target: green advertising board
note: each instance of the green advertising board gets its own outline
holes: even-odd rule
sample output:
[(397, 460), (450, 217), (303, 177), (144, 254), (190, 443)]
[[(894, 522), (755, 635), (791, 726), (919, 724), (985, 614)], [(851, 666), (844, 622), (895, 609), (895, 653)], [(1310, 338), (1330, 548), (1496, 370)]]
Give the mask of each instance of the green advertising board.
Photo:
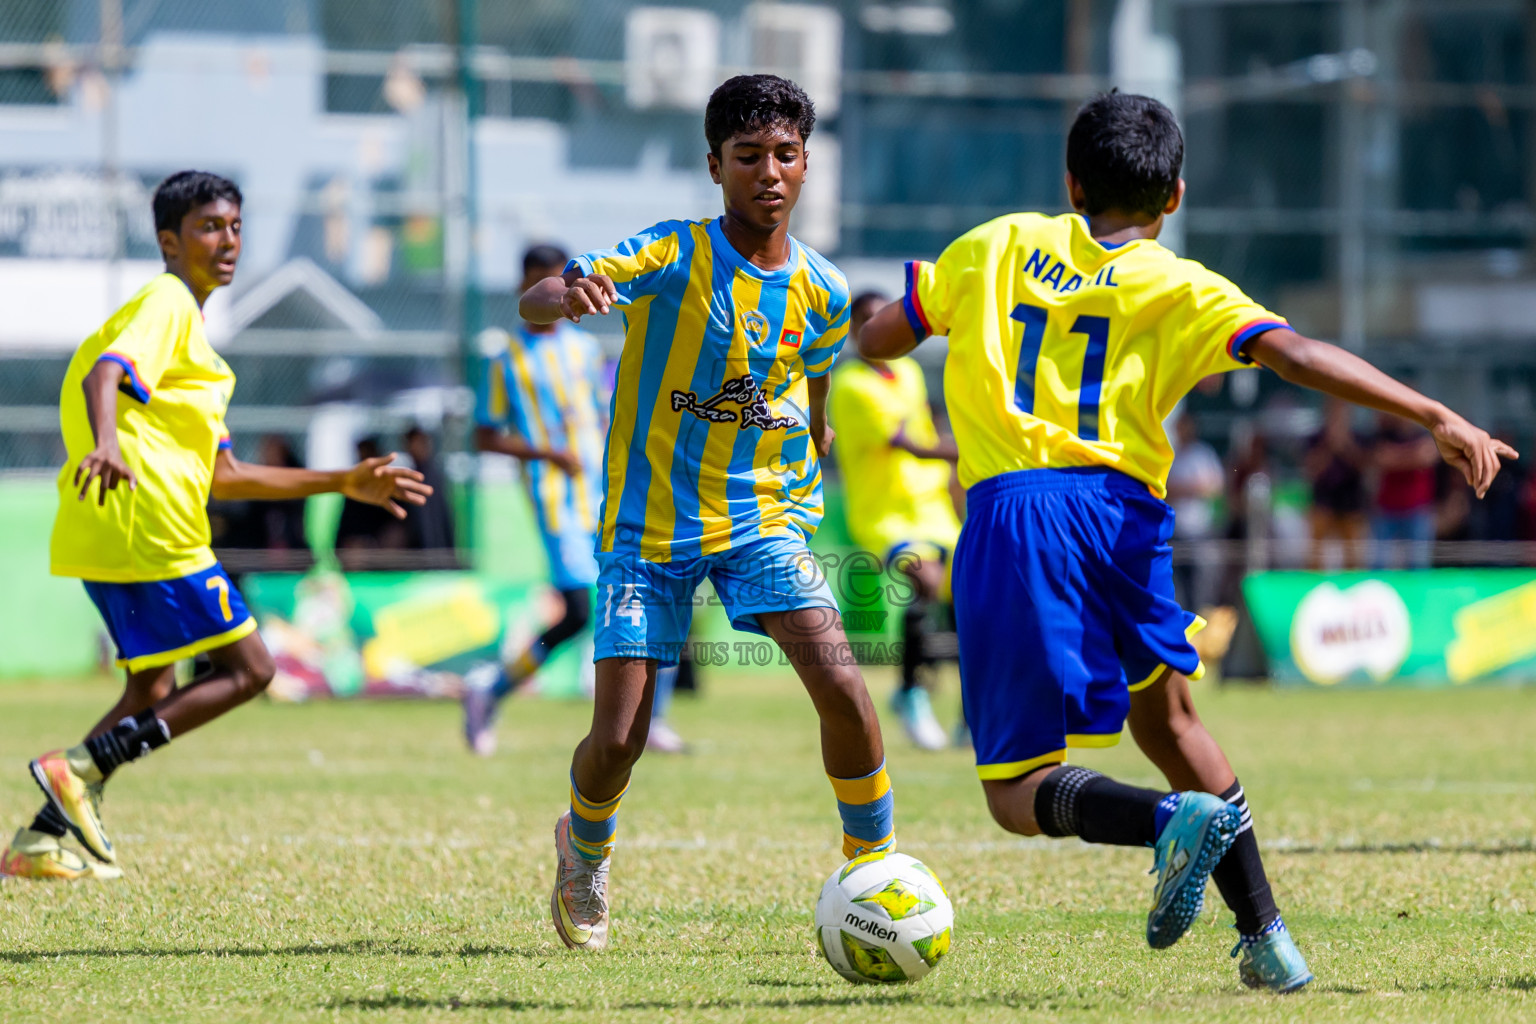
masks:
[(1518, 683), (1536, 681), (1536, 571), (1521, 569), (1439, 569), (1370, 573), (1267, 572), (1249, 575), (1243, 582), (1244, 596), (1275, 680), (1288, 683), (1423, 686), (1457, 685), (1486, 682)]

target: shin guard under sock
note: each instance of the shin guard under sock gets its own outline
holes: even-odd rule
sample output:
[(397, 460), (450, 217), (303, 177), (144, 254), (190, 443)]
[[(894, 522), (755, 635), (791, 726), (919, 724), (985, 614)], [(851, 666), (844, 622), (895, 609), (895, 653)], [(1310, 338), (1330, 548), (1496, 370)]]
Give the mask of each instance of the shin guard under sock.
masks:
[(1236, 781), (1219, 796), (1238, 808), (1242, 816), (1240, 828), (1232, 845), (1213, 871), (1211, 876), (1227, 905), (1234, 912), (1238, 932), (1245, 937), (1259, 936), (1280, 917), (1268, 881), (1252, 825), (1251, 814), (1240, 782)]
[(170, 742), (170, 731), (165, 722), (157, 717), (151, 708), (132, 717), (122, 719), (119, 724), (103, 734), (87, 739), (83, 745), (105, 780), (121, 764), (131, 762)]
[(1036, 792), (1034, 804), (1036, 820), (1044, 834), (1051, 836), (1078, 836), (1087, 842), (1123, 846), (1149, 846), (1155, 843), (1158, 833), (1158, 805), (1169, 793), (1125, 785), (1094, 771), (1073, 766), (1063, 765), (1052, 770)]

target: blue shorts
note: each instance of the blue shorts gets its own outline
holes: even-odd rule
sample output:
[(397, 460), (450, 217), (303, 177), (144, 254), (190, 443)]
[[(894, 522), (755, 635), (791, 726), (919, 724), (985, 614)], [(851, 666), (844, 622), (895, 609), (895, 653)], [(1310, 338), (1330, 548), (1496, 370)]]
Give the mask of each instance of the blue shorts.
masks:
[(1115, 470), (1087, 468), (1018, 471), (985, 480), (968, 490), (968, 516), (957, 545), (952, 576), (964, 705), (981, 779), (1008, 779), (1065, 759), (1067, 747), (1107, 747), (1118, 742), (1129, 707), (1129, 692), (1150, 685), (1168, 667), (1197, 679), (1203, 668), (1189, 639), (1205, 622), (1175, 602), (1171, 562), (1172, 510), (1141, 483)]
[(598, 579), (598, 567), (595, 554), (597, 536), (578, 527), (558, 533), (540, 531), (549, 566), (550, 580), (555, 588), (562, 591), (591, 588)]
[(770, 536), (714, 554), (662, 563), (649, 561), (634, 552), (599, 552), (598, 600), (594, 660), (614, 657), (654, 659), (666, 665), (677, 661), (690, 629), (694, 591), (707, 578), (711, 581), (735, 629), (767, 636), (755, 617), (760, 613), (789, 611), (814, 607), (838, 608), (826, 577), (803, 539)]
[(162, 666), (235, 642), (255, 631), (257, 624), (220, 564), (180, 578), (149, 582), (123, 583), (84, 581), (85, 589), (99, 611), (117, 650), (117, 664), (131, 672)]

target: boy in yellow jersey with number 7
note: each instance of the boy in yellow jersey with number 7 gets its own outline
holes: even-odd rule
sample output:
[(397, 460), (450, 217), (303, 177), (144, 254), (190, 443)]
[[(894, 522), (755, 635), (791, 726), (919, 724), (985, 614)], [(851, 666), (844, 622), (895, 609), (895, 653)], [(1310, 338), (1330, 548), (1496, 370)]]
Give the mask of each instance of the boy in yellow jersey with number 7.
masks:
[[(1512, 450), (1447, 409), (1334, 346), (1302, 337), (1224, 278), (1159, 246), (1155, 238), (1183, 198), (1183, 137), (1169, 109), (1147, 97), (1110, 92), (1081, 109), (1068, 135), (1066, 184), (1076, 213), (1053, 217), (1023, 212), (986, 223), (955, 240), (934, 263), (909, 263), (906, 295), (873, 317), (857, 341), (869, 359), (901, 356), (929, 334), (949, 335), (945, 388), (969, 503), (952, 575), (966, 717), (973, 731), (979, 773), (993, 817), (1003, 828), (1025, 835), (1079, 836), (1088, 842), (1155, 847), (1158, 878), (1146, 936), (1155, 949), (1174, 944), (1198, 915), (1209, 875), (1237, 917), (1240, 979), (1249, 986), (1292, 992), (1313, 978), (1274, 906), (1240, 785), (1225, 757), (1194, 711), (1187, 682), (1203, 669), (1189, 637), (1204, 624), (1174, 600), (1170, 546), (1174, 514), (1163, 501), (1172, 453), (1161, 422), (1202, 377), (1258, 363), (1299, 384), (1414, 420), (1430, 430), (1442, 454), (1482, 496)], [(1115, 744), (1128, 719), (1133, 738), (1179, 792), (1140, 789), (1065, 763), (1068, 748)]]
[[(388, 465), (394, 455), (367, 460), (347, 470), (326, 472), (245, 464), (234, 458), (223, 419), (236, 379), (204, 335), (202, 307), (209, 294), (232, 281), (241, 247), (241, 193), (233, 182), (205, 172), (183, 171), (161, 182), (153, 198), (154, 220), (166, 271), (146, 285), (75, 351), (63, 382), (59, 415), (69, 460), (58, 475), (60, 504), (50, 545), (53, 574), (80, 578), (101, 615), (126, 671), (126, 691), (80, 745), (42, 755), (29, 768), (49, 802), (0, 855), (0, 876), (69, 879), (115, 876), (116, 855), (97, 809), (102, 786), (116, 768), (223, 714), (261, 692), (273, 676), (273, 662), (243, 601), (212, 553), (206, 507), (209, 500), (286, 500), (336, 490), (404, 517), (403, 502), (421, 505), (431, 490), (416, 471)], [(212, 669), (181, 688), (175, 686), (174, 663), (206, 652)], [(93, 867), (58, 842), (70, 831), (100, 863)]]

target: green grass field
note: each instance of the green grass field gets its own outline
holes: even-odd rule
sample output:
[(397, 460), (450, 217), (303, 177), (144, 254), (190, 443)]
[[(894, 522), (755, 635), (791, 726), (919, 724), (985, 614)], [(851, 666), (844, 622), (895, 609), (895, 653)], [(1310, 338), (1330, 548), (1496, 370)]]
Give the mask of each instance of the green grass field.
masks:
[[(1007, 836), (989, 822), (966, 754), (919, 755), (887, 726), (902, 846), (940, 871), (957, 906), (956, 944), (937, 972), (910, 988), (853, 988), (817, 958), (809, 925), (819, 881), (838, 863), (836, 810), (817, 758), (814, 714), (792, 681), (714, 676), (702, 701), (680, 700), (674, 721), (698, 746), (692, 758), (647, 757), (624, 804), (614, 875), (614, 948), (602, 957), (568, 954), (547, 924), (553, 822), (564, 803), (569, 750), (586, 726), (587, 706), (524, 700), (508, 708), (500, 757), (477, 762), (460, 749), (456, 706), (407, 704), (253, 705), (119, 773), (104, 807), (127, 874), (117, 883), (0, 884), (0, 1021), (847, 1020), (1527, 1020), (1536, 1017), (1536, 691), (1382, 692), (1201, 691), (1202, 709), (1245, 780), (1281, 906), (1319, 978), (1307, 993), (1282, 999), (1241, 989), (1228, 953), (1235, 934), (1213, 888), (1204, 918), (1174, 950), (1154, 954), (1141, 939), (1151, 854)], [(39, 804), (24, 761), (76, 735), (114, 696), (110, 682), (0, 686), (0, 799), (11, 829)], [(1084, 762), (1149, 786), (1155, 779), (1129, 743)], [(874, 674), (871, 687), (883, 698), (889, 677)]]

